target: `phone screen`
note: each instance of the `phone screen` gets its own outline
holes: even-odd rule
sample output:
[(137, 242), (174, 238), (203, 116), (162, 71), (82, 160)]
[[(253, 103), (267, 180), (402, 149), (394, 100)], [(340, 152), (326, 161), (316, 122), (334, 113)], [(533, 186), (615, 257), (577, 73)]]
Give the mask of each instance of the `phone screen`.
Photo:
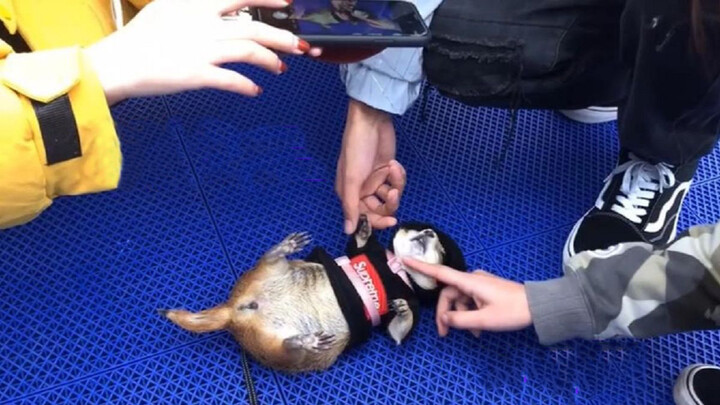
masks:
[(286, 29), (300, 36), (401, 36), (424, 35), (426, 30), (415, 9), (411, 4), (401, 1), (361, 0), (294, 0), (292, 5), (280, 10), (274, 10), (264, 9), (259, 11), (260, 20), (276, 27)]

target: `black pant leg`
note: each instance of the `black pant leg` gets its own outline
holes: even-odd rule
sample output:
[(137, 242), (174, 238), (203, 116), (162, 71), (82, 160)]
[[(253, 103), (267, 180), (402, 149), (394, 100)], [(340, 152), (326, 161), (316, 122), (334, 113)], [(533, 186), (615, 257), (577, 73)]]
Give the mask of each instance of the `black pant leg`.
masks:
[[(679, 165), (694, 162), (713, 149), (719, 132), (720, 104), (720, 84), (717, 67), (697, 55), (692, 46), (691, 37), (689, 0), (627, 0), (621, 23), (621, 53), (623, 62), (633, 72), (626, 99), (620, 106), (618, 126), (622, 146), (650, 161)], [(707, 17), (708, 27), (708, 53), (717, 55), (720, 24)]]

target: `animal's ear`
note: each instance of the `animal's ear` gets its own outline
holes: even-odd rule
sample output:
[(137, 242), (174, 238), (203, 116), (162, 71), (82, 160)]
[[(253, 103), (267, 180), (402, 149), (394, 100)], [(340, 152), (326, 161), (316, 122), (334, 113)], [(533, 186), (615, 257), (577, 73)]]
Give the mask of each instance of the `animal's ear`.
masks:
[(168, 319), (177, 325), (188, 331), (199, 333), (209, 332), (226, 329), (230, 322), (231, 318), (231, 309), (224, 304), (196, 313), (189, 312), (184, 310), (160, 310), (159, 312)]
[(462, 271), (467, 271), (467, 266), (465, 258), (458, 244), (453, 239), (443, 232), (433, 228), (438, 236), (439, 240), (445, 251), (443, 264), (454, 269)]

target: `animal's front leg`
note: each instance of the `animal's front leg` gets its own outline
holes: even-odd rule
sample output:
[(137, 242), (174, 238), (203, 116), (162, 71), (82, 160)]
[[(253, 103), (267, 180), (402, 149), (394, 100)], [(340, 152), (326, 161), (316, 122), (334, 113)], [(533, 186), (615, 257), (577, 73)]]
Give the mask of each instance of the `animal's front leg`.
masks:
[(310, 234), (304, 232), (302, 233), (293, 233), (286, 237), (283, 241), (276, 245), (264, 254), (262, 260), (264, 264), (273, 268), (284, 269), (288, 269), (286, 256), (287, 256), (300, 251), (311, 242)]
[(388, 325), (388, 332), (395, 342), (399, 345), (409, 333), (413, 324), (413, 314), (406, 299), (396, 299), (390, 302), (390, 309), (395, 312), (395, 315)]

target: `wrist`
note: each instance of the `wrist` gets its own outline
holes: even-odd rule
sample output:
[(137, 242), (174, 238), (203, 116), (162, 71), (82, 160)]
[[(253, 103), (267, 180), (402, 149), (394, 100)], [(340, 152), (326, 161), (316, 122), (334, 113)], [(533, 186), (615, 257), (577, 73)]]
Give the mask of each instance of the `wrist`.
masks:
[(84, 49), (84, 53), (91, 67), (94, 71), (104, 91), (107, 102), (109, 106), (121, 101), (131, 96), (132, 83), (128, 79), (129, 75), (122, 70), (123, 63), (117, 59), (118, 50), (113, 51), (112, 44), (108, 44), (112, 37), (108, 37)]
[(522, 283), (521, 286), (520, 293), (517, 301), (520, 308), (519, 311), (520, 325), (523, 329), (529, 327), (533, 325), (532, 313), (530, 308), (526, 286)]
[(526, 297), (530, 307), (532, 323), (541, 343), (546, 346), (577, 337), (589, 339), (594, 336), (593, 320), (577, 275), (571, 274), (560, 278), (542, 281), (531, 281), (525, 282)]

